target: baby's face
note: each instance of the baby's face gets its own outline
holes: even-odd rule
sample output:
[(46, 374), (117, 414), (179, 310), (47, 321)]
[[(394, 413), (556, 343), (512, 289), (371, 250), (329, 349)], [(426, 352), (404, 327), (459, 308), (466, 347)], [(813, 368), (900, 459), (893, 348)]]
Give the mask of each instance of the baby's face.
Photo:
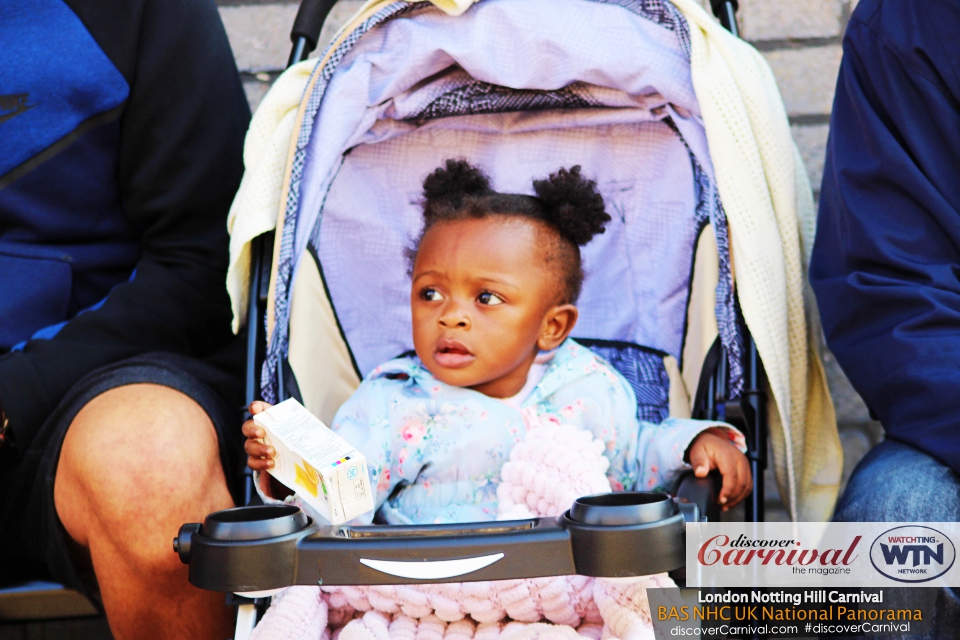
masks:
[[(471, 388), (493, 397), (510, 397), (521, 390), (538, 350), (557, 347), (576, 321), (576, 307), (557, 304), (561, 286), (554, 271), (548, 267), (538, 241), (542, 231), (536, 222), (514, 217), (491, 216), (483, 219), (439, 222), (429, 229), (421, 241), (413, 269), (411, 299), (414, 344), (417, 354), (428, 370), (438, 379), (450, 385)], [(556, 309), (561, 309), (559, 323), (567, 322), (568, 327), (557, 327)]]

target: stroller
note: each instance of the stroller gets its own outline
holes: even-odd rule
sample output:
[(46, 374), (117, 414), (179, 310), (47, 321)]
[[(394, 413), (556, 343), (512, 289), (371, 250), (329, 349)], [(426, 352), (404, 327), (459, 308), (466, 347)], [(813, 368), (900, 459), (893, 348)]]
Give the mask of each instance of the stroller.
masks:
[[(374, 366), (412, 348), (404, 249), (420, 227), (418, 200), (422, 177), (449, 157), (464, 157), (487, 170), (497, 191), (523, 193), (533, 177), (576, 164), (596, 180), (614, 220), (583, 251), (586, 275), (574, 339), (605, 357), (633, 386), (641, 419), (657, 422), (671, 416), (726, 420), (746, 433), (755, 488), (745, 507), (747, 520), (763, 520), (764, 475), (770, 434), (777, 482), (793, 519), (820, 520), (830, 515), (842, 468), (835, 418), (817, 352), (815, 314), (804, 307), (804, 258), (812, 240), (812, 198), (770, 71), (756, 52), (717, 25), (694, 0), (440, 0), (430, 2), (371, 0), (338, 34), (318, 62), (305, 61), (329, 7), (304, 2), (295, 26), (291, 69), (279, 79), (254, 116), (246, 147), (247, 172), (231, 214), (231, 290), (237, 327), (247, 312), (249, 349), (248, 396), (274, 402), (293, 396), (326, 423)], [(350, 566), (335, 560), (363, 548), (420, 557), (408, 540), (426, 531), (405, 531), (390, 548), (389, 534), (316, 529), (299, 514), (258, 508), (182, 528), (176, 545), (196, 585), (222, 590), (252, 592), (289, 584), (316, 584), (311, 567), (324, 546), (320, 566)], [(683, 514), (654, 496), (638, 501), (660, 515), (633, 525), (657, 523), (660, 538), (632, 538), (626, 572), (590, 575), (636, 575), (678, 566)], [(256, 556), (299, 568), (262, 578), (240, 568)], [(441, 546), (459, 535), (479, 544), (481, 533), (462, 529), (427, 537)], [(723, 25), (735, 31), (734, 1), (713, 2)], [(518, 577), (481, 571), (460, 580)], [(717, 505), (701, 500), (703, 512), (715, 519)], [(524, 529), (544, 533), (540, 522)], [(686, 508), (688, 520), (702, 516)]]

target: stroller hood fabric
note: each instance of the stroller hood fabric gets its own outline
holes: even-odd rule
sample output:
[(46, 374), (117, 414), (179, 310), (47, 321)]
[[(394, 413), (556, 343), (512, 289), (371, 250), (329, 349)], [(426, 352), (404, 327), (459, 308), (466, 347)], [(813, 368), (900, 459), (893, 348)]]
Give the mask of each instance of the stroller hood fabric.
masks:
[[(728, 236), (739, 301), (768, 373), (774, 467), (784, 500), (795, 519), (817, 520), (829, 517), (838, 488), (841, 463), (835, 418), (816, 349), (814, 309), (804, 309), (804, 264), (812, 233), (813, 209), (810, 191), (770, 69), (755, 50), (726, 32), (692, 0), (483, 0), (455, 19), (423, 3), (373, 1), (341, 32), (321, 61), (300, 63), (280, 77), (256, 114), (246, 144), (247, 173), (231, 213), (231, 271), (227, 278), (237, 319), (244, 304), (251, 238), (277, 226), (281, 239), (275, 258), (268, 317), (273, 353), (285, 343), (288, 297), (300, 258), (310, 249), (326, 269), (341, 270), (325, 282), (339, 314), (354, 314), (343, 327), (362, 374), (394, 354), (403, 340), (405, 304), (391, 304), (380, 330), (364, 313), (362, 296), (348, 297), (379, 278), (402, 279), (402, 239), (416, 235), (417, 220), (386, 214), (382, 245), (357, 233), (345, 216), (351, 197), (366, 198), (365, 212), (390, 206), (388, 194), (409, 209), (419, 196), (411, 188), (436, 158), (402, 153), (390, 145), (404, 138), (428, 149), (432, 137), (454, 135), (472, 157), (489, 153), (488, 171), (500, 190), (530, 191), (529, 178), (583, 154), (628, 153), (667, 149), (645, 170), (665, 169), (657, 187), (676, 194), (674, 211), (696, 211), (699, 220), (712, 222), (721, 256), (717, 309), (721, 340), (734, 351), (732, 282), (725, 274)], [(677, 355), (682, 339), (682, 323), (661, 323), (662, 317), (683, 318), (689, 264), (665, 264), (651, 291), (634, 291), (640, 312), (631, 318), (585, 295), (580, 335), (614, 336)], [(697, 226), (691, 218), (678, 225), (660, 193), (647, 193), (625, 202), (662, 215), (648, 217), (665, 237), (695, 242)], [(636, 222), (627, 228), (613, 225), (605, 240), (655, 261), (657, 244)], [(484, 137), (505, 132), (544, 144), (546, 131), (557, 144), (540, 158), (521, 157), (506, 144), (493, 154)], [(394, 257), (376, 274), (354, 274), (337, 256), (359, 251)], [(643, 162), (628, 167), (617, 161), (604, 168), (607, 199), (623, 172), (643, 172)], [(397, 183), (375, 188), (363, 168), (381, 161), (379, 176), (388, 175)], [(641, 259), (609, 281), (640, 281)], [(611, 245), (601, 242), (585, 249), (586, 270)], [(575, 133), (586, 128), (594, 133), (586, 147)], [(644, 137), (659, 137), (673, 143), (643, 145)], [(498, 96), (497, 87), (517, 90)], [(560, 117), (558, 107), (575, 106)]]
[[(501, 0), (481, 3), (455, 21), (433, 9), (394, 18), (360, 40), (343, 59), (325, 88), (305, 146), (297, 205), (288, 204), (278, 275), (295, 279), (302, 254), (316, 252), (331, 299), (361, 375), (412, 347), (408, 279), (404, 252), (423, 224), (419, 201), (423, 177), (453, 154), (481, 165), (499, 192), (532, 194), (532, 178), (544, 177), (561, 166), (582, 165), (586, 174), (597, 178), (612, 219), (604, 232), (583, 249), (586, 278), (574, 336), (629, 341), (678, 356), (681, 350), (690, 266), (690, 250), (708, 219), (723, 233), (727, 227), (713, 184), (704, 134), (689, 108), (697, 106), (680, 37), (645, 17), (626, 12), (619, 6), (571, 0), (553, 0), (554, 15), (545, 18), (536, 2)], [(738, 354), (727, 252), (722, 251), (721, 338)], [(627, 25), (606, 36), (616, 40), (601, 48), (590, 38), (571, 38), (570, 29), (599, 13), (609, 14), (602, 22)], [(282, 342), (285, 310), (277, 308), (278, 339)], [(538, 54), (547, 41), (554, 45), (550, 55)], [(637, 65), (624, 65), (621, 57), (645, 61)], [(307, 101), (320, 92), (317, 82)]]

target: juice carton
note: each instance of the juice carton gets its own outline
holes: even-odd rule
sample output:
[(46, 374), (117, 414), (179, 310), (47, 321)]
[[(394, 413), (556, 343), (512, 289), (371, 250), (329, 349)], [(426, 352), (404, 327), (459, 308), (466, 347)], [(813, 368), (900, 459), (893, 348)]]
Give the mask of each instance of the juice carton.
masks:
[(275, 467), (268, 472), (283, 484), (296, 492), (298, 496), (332, 524), (342, 524), (374, 508), (374, 498), (371, 488), (365, 457), (345, 440), (333, 432), (294, 399), (289, 399), (257, 415), (252, 419), (267, 433), (263, 441), (276, 449)]

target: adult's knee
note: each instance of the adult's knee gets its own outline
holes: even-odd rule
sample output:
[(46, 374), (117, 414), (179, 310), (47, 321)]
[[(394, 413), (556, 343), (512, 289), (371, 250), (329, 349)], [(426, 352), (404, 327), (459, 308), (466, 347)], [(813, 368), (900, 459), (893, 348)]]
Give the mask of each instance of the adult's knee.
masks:
[(87, 531), (93, 522), (110, 531), (121, 530), (126, 522), (136, 519), (143, 523), (152, 523), (195, 510), (190, 507), (202, 501), (204, 492), (216, 494), (218, 489), (226, 490), (220, 463), (217, 436), (211, 420), (197, 403), (183, 393), (160, 385), (139, 384), (115, 388), (96, 397), (81, 410), (71, 424), (64, 440), (58, 465), (55, 487), (55, 500), (58, 513), (71, 536), (86, 546)]
[(834, 517), (835, 521), (892, 521), (919, 522), (956, 521), (960, 515), (960, 477), (946, 465), (916, 448), (894, 440), (885, 440), (871, 450), (856, 467), (838, 503)]

